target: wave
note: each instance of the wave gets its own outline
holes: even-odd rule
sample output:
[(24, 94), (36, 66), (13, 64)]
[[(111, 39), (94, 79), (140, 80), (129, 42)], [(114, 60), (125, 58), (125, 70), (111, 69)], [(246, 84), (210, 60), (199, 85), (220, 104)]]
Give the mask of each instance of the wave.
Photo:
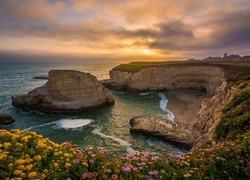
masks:
[(168, 100), (167, 99), (163, 93), (159, 93), (160, 99), (161, 97), (160, 103), (160, 107), (163, 111), (167, 112), (166, 118), (172, 121), (174, 121), (174, 117), (175, 117), (173, 113), (169, 110), (168, 111), (167, 106)]
[(93, 122), (95, 120), (91, 119), (63, 119), (56, 121), (52, 122), (39, 125), (30, 127), (26, 129), (23, 130), (30, 130), (34, 128), (42, 127), (50, 125), (55, 125), (51, 128), (58, 129), (75, 130), (79, 128), (83, 127)]
[(94, 134), (96, 134), (102, 137), (106, 138), (111, 139), (116, 142), (122, 146), (125, 146), (126, 147), (126, 151), (129, 153), (134, 153), (135, 151), (132, 147), (131, 148), (132, 144), (119, 138), (116, 138), (112, 136), (108, 135), (102, 133), (101, 130), (102, 128), (99, 127), (95, 129), (91, 132)]

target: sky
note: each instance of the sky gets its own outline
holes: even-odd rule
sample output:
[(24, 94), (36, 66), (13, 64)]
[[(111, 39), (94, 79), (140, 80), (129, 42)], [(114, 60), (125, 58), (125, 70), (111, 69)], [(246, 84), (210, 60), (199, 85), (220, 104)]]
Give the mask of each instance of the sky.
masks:
[(246, 55), (250, 54), (250, 0), (180, 0), (176, 1), (172, 0), (0, 0), (0, 60), (24, 60), (45, 61), (49, 60), (68, 61), (84, 61), (88, 60), (97, 61), (113, 61), (117, 62), (130, 61), (157, 61), (184, 60), (190, 58), (204, 58), (210, 56), (223, 56), (224, 53), (233, 54)]

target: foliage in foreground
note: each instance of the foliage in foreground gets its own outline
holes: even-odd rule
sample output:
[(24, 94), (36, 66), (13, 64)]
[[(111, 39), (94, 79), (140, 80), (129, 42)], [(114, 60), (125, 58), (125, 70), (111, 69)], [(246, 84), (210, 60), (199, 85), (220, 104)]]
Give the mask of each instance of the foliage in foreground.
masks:
[(173, 160), (167, 157), (154, 157), (150, 154), (141, 150), (132, 154), (128, 154), (111, 161), (107, 160), (106, 155), (102, 147), (95, 149), (91, 146), (82, 149), (72, 143), (66, 142), (61, 145), (55, 143), (33, 132), (16, 130), (0, 130), (0, 179), (12, 180), (31, 179), (114, 179), (157, 179), (240, 179), (248, 179), (250, 176), (250, 165), (249, 148), (250, 131), (239, 137), (237, 143), (233, 142), (226, 142), (215, 144), (210, 148), (202, 149), (193, 153), (188, 153), (178, 160)]
[(218, 139), (222, 138), (228, 140), (234, 140), (238, 134), (242, 134), (244, 133), (248, 130), (250, 130), (250, 122), (249, 124), (250, 116), (250, 85), (248, 85), (240, 93), (235, 95), (234, 97), (223, 110), (224, 116), (222, 120), (219, 123), (216, 128), (216, 132), (215, 137)]

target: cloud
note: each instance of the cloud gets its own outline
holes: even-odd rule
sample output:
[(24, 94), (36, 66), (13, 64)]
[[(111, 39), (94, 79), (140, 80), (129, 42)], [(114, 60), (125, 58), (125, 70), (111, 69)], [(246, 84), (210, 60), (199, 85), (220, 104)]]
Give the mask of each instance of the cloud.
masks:
[(29, 21), (34, 20), (42, 20), (49, 21), (51, 18), (54, 19), (56, 15), (56, 13), (63, 9), (63, 4), (60, 2), (50, 3), (49, 1), (39, 0), (34, 1), (28, 0), (1, 0), (0, 3), (0, 11), (1, 21), (11, 21), (16, 22), (20, 21), (28, 23)]
[(250, 8), (247, 9), (242, 11), (231, 12), (223, 15), (219, 18), (213, 19), (207, 22), (207, 27), (212, 29), (210, 36), (214, 41), (215, 43), (210, 44), (217, 47), (222, 46), (239, 45), (243, 44), (248, 45), (250, 45), (250, 33), (249, 35), (250, 30), (250, 26), (249, 22), (250, 16)]
[[(76, 51), (87, 51), (91, 49), (95, 52), (101, 52), (119, 50), (126, 50), (131, 49), (131, 52), (141, 49), (149, 49), (167, 56), (174, 56), (177, 54), (196, 55), (199, 51), (200, 55), (209, 52), (219, 52), (228, 49), (243, 52), (247, 52), (250, 47), (250, 26), (249, 22), (250, 16), (250, 4), (247, 0), (235, 1), (217, 1), (213, 0), (209, 1), (192, 0), (192, 2), (184, 0), (177, 1), (163, 0), (152, 1), (150, 0), (134, 1), (120, 0), (122, 1), (110, 0), (99, 1), (95, 0), (87, 1), (77, 0), (0, 0), (0, 36), (4, 38), (6, 43), (8, 38), (16, 38), (24, 41), (33, 41), (50, 43), (48, 51), (54, 46), (59, 46), (66, 51), (79, 49)], [(36, 43), (38, 47), (40, 43)]]

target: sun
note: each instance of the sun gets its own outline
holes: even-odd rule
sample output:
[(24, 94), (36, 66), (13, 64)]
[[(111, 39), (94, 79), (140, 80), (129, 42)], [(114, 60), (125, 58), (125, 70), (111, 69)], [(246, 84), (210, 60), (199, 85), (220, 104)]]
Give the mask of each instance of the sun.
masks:
[(149, 49), (142, 49), (142, 53), (145, 54), (152, 54), (154, 52)]

